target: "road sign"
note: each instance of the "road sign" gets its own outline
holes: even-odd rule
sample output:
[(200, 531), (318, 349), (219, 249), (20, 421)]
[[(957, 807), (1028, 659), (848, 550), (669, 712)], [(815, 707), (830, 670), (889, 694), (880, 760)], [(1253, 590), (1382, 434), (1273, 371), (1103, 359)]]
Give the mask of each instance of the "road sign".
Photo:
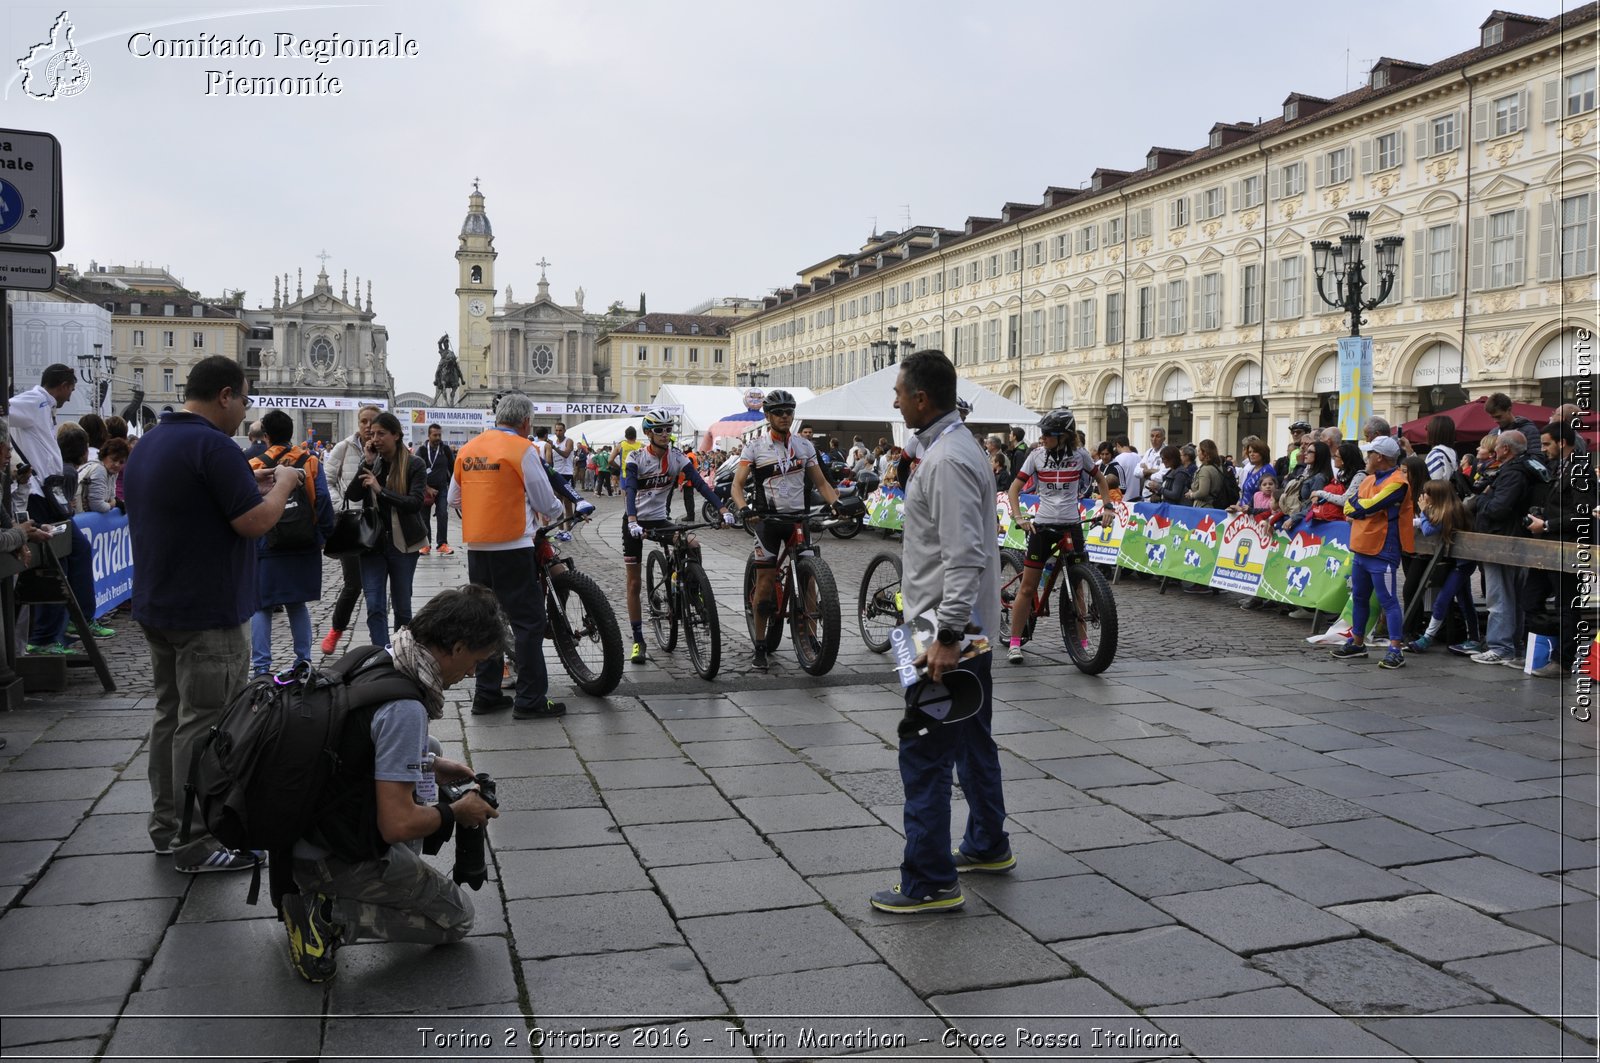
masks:
[(35, 291), (48, 291), (54, 286), (56, 278), (56, 262), (53, 255), (46, 252), (16, 251), (0, 248), (0, 290), (9, 289)]
[(52, 252), (63, 247), (60, 143), (55, 136), (41, 132), (0, 129), (0, 248)]

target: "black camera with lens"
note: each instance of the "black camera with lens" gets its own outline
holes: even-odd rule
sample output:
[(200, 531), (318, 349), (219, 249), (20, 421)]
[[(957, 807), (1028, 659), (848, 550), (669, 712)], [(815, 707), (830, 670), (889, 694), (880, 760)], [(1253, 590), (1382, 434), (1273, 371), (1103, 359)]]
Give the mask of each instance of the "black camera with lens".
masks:
[[(475, 891), (481, 888), (487, 878), (486, 853), (486, 827), (470, 827), (458, 822), (455, 826), (455, 858), (452, 873), (453, 882), (468, 886)], [(454, 803), (475, 787), (485, 802), (494, 808), (498, 808), (496, 783), (489, 774), (480, 772), (472, 779), (441, 786), (441, 794), (448, 803)]]

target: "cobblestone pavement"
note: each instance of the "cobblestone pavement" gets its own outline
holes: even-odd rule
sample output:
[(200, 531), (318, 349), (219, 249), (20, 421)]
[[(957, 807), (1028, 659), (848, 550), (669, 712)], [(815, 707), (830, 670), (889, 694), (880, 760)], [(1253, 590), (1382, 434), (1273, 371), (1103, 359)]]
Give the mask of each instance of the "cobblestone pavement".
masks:
[[(1237, 611), (1226, 597), (1158, 596), (1150, 583), (1118, 585), (1126, 635), (1116, 665), (1097, 679), (1047, 661), (997, 670), (994, 727), (1002, 752), (1016, 873), (964, 879), (964, 912), (911, 918), (873, 913), (866, 895), (895, 881), (902, 838), (894, 737), (900, 695), (852, 633), (827, 684), (801, 674), (787, 651), (771, 676), (732, 670), (713, 685), (689, 677), (682, 654), (629, 670), (626, 687), (607, 700), (568, 695), (566, 718), (524, 722), (466, 714), (466, 690), (453, 692), (438, 737), (500, 780), (503, 815), (489, 828), (495, 860), (469, 939), (447, 949), (363, 942), (339, 951), (340, 976), (326, 987), (307, 986), (288, 968), (282, 927), (245, 901), (243, 875), (178, 876), (146, 841), (145, 691), (135, 630), (112, 640), (124, 691), (105, 698), (79, 677), (70, 696), (44, 696), (0, 720), (0, 1053), (8, 1057), (411, 1058), (814, 1059), (843, 1054), (968, 1058), (1432, 1059), (1594, 1058), (1597, 945), (1597, 730), (1564, 714), (1557, 685), (1440, 655), (1414, 656), (1402, 672), (1331, 660), (1302, 641), (1308, 625)], [(743, 534), (705, 538), (733, 666), (745, 651), (736, 594)], [(573, 553), (620, 604), (616, 506), (608, 501)], [(850, 598), (874, 538), (824, 546)], [(463, 576), (461, 559), (423, 559), (418, 598)]]

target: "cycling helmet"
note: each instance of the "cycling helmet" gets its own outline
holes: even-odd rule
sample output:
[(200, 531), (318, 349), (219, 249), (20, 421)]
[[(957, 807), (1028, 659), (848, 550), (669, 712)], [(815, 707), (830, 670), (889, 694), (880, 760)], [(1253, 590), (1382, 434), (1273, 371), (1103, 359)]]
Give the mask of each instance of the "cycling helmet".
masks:
[(1289, 429), (1292, 432), (1296, 430), (1306, 432), (1311, 430), (1311, 426), (1308, 421), (1302, 420), (1298, 420), (1290, 424)]
[(766, 393), (762, 405), (763, 412), (769, 414), (786, 412), (793, 413), (797, 405), (797, 401), (790, 391), (783, 389), (775, 389)]
[(1043, 416), (1037, 426), (1042, 435), (1067, 436), (1069, 444), (1076, 444), (1076, 426), (1074, 414), (1066, 407), (1057, 407)]
[(964, 417), (970, 414), (973, 409), (972, 403), (967, 399), (958, 397), (957, 402), (957, 409), (960, 415)]
[(642, 419), (643, 429), (646, 433), (662, 428), (670, 429), (674, 427), (676, 419), (672, 413), (661, 407), (653, 407), (645, 411)]

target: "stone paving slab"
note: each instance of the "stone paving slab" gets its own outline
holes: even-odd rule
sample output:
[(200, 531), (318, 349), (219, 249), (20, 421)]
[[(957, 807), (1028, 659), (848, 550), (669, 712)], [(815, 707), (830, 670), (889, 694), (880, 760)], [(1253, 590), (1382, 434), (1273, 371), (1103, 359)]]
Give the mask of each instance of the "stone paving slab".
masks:
[[(738, 981), (756, 976), (780, 974), (872, 962), (877, 958), (870, 948), (836, 916), (819, 906), (756, 913), (739, 913), (681, 920), (679, 926), (715, 982)], [(750, 944), (759, 938), (764, 946), (755, 950)]]
[(1155, 898), (1153, 903), (1182, 922), (1233, 951), (1243, 954), (1270, 949), (1355, 935), (1356, 928), (1342, 920), (1269, 885), (1249, 884)]
[(1597, 925), (1597, 903), (1593, 899), (1561, 906), (1509, 913), (1502, 917), (1506, 923), (1531, 931), (1548, 940), (1591, 956), (1600, 957), (1600, 929)]
[(1577, 900), (1584, 895), (1578, 890), (1557, 881), (1483, 856), (1469, 856), (1464, 858), (1399, 867), (1395, 874), (1488, 913), (1495, 914)]
[[(1270, 1060), (1299, 1058), (1338, 1059), (1392, 1056), (1392, 1047), (1345, 1018), (1341, 1018), (1294, 989), (1280, 987), (1151, 1008), (1147, 1012), (1160, 1028), (1180, 1037), (1185, 1049), (1210, 1056)], [(1270, 1018), (1274, 1016), (1293, 1016), (1293, 1020)]]
[(1392, 943), (1423, 960), (1436, 964), (1448, 961), (1536, 947), (1544, 942), (1534, 935), (1517, 930), (1445, 897), (1425, 893), (1396, 899), (1330, 907), (1325, 911), (1360, 927), (1374, 938)]
[(1592, 958), (1554, 944), (1519, 952), (1459, 961), (1445, 965), (1445, 971), (1466, 979), (1534, 1013), (1554, 1017), (1565, 1027), (1582, 1037), (1594, 1039), (1597, 1032), (1595, 1013), (1596, 987), (1596, 964)]
[(1592, 1058), (1593, 1048), (1556, 1026), (1514, 1007), (1492, 1004), (1445, 1010), (1428, 1016), (1358, 1020), (1362, 1026), (1401, 1049), (1437, 1063), (1470, 1058)]
[(1465, 980), (1445, 974), (1396, 949), (1365, 938), (1325, 943), (1256, 956), (1252, 962), (1337, 1011), (1352, 1014), (1413, 1014), (1433, 1012), (1452, 1007), (1491, 1002), (1493, 998)]
[(1115, 849), (1103, 849), (1084, 853), (1081, 859), (1095, 871), (1138, 896), (1144, 898), (1237, 885), (1255, 881), (1252, 875), (1180, 842), (1168, 841)]
[(1113, 934), (1055, 944), (1056, 951), (1123, 999), (1141, 1007), (1199, 999), (1209, 994), (1228, 995), (1282, 984), (1274, 977), (1251, 967), (1236, 954), (1183, 926), (1167, 925), (1125, 934)]
[(1240, 871), (1249, 873), (1317, 907), (1363, 900), (1382, 899), (1424, 891), (1422, 886), (1332, 849), (1316, 849), (1307, 851), (1265, 855), (1238, 860), (1233, 866)]

